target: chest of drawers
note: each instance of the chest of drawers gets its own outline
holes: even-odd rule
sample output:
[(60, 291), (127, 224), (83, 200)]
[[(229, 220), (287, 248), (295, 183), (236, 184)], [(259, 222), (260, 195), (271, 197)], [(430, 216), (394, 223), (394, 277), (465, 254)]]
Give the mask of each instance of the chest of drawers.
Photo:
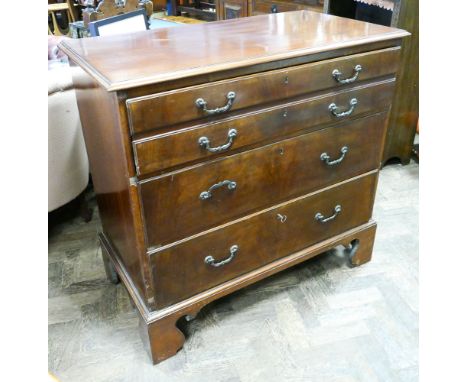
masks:
[(155, 364), (173, 355), (183, 346), (184, 337), (175, 324), (182, 318), (194, 318), (201, 308), (212, 301), (339, 245), (346, 245), (350, 263), (358, 265), (370, 260), (376, 228), (371, 216), (386, 126), (398, 65), (401, 40), (408, 34), (404, 31), (307, 11), (299, 11), (102, 38), (73, 40), (62, 43), (61, 48), (69, 57), (74, 70), (74, 82), (102, 225), (100, 238), (106, 271), (111, 280), (123, 282), (141, 317), (141, 332)]

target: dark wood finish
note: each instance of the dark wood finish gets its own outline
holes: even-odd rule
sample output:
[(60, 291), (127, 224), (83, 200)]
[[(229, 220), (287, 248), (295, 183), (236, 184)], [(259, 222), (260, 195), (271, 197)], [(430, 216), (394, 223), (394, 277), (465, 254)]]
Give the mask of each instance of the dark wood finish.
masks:
[[(153, 274), (154, 278), (156, 307), (162, 308), (192, 296), (197, 293), (265, 265), (277, 259), (360, 225), (368, 221), (371, 217), (376, 181), (376, 173), (309, 195), (306, 195), (250, 217), (243, 218), (235, 223), (225, 227), (217, 228), (205, 234), (184, 240), (180, 243), (163, 248), (152, 254)], [(229, 248), (234, 245), (238, 245), (239, 249), (232, 261), (220, 267), (214, 267), (203, 262), (206, 256), (211, 255), (217, 262), (230, 256)], [(324, 223), (317, 222), (314, 217), (319, 212), (326, 216), (334, 214), (335, 205), (340, 205), (342, 210), (334, 220)]]
[(226, 104), (226, 95), (232, 91), (236, 93), (230, 112), (253, 106), (331, 88), (339, 89), (344, 87), (333, 78), (332, 73), (334, 69), (338, 69), (348, 76), (352, 76), (354, 67), (359, 64), (364, 68), (354, 84), (371, 79), (395, 73), (398, 68), (399, 48), (392, 48), (384, 50), (377, 51), (304, 65), (291, 68), (216, 82), (169, 92), (140, 97), (128, 100), (127, 104), (131, 128), (134, 133), (138, 133), (183, 122), (208, 117), (203, 111), (196, 107), (195, 101), (200, 97), (208, 103), (208, 108), (216, 108)]
[[(332, 124), (341, 121), (330, 113), (328, 106), (333, 103), (347, 107), (350, 99), (356, 98), (359, 102), (351, 117), (354, 118), (389, 109), (395, 81), (391, 79), (383, 82), (369, 84), (339, 92), (328, 93), (318, 96), (278, 105), (271, 108), (258, 110), (246, 114), (242, 113), (223, 120), (192, 126), (177, 130), (160, 131), (154, 135), (135, 140), (133, 142), (137, 173), (141, 175), (187, 163), (234, 153), (251, 145), (263, 144), (298, 133), (304, 130), (321, 129), (326, 124)], [(230, 129), (236, 129), (237, 135), (233, 140), (232, 146), (220, 153), (212, 153), (201, 147), (198, 142), (199, 138), (204, 136), (209, 138), (212, 146), (218, 146), (228, 142), (228, 133)]]
[(153, 84), (127, 89), (117, 92), (128, 99), (153, 94), (160, 92), (166, 92), (170, 90), (175, 90), (192, 86), (205, 84), (210, 82), (221, 81), (231, 78), (262, 73), (268, 71), (288, 68), (309, 63), (372, 51), (390, 48), (399, 47), (401, 43), (401, 39), (389, 40), (377, 41), (369, 44), (345, 47), (340, 47), (334, 50), (325, 51), (315, 54), (282, 59), (281, 60), (224, 70), (218, 72), (201, 74), (192, 77), (173, 79), (166, 82)]
[[(271, 15), (179, 28), (62, 43), (61, 47), (82, 70), (74, 69), (74, 81), (103, 227), (100, 239), (109, 277), (115, 281), (114, 267), (141, 315), (141, 332), (155, 363), (172, 356), (183, 345), (184, 337), (177, 327), (177, 320), (187, 316), (193, 317), (209, 302), (339, 245), (346, 245), (350, 263), (358, 265), (370, 259), (376, 224), (370, 220), (390, 98), (393, 87), (400, 41), (407, 32), (308, 12), (288, 12), (281, 15)], [(244, 81), (248, 86), (239, 87), (239, 108), (219, 116), (204, 118), (191, 114), (189, 105), (182, 102), (183, 94), (195, 95), (194, 86), (204, 90)], [(230, 126), (236, 126), (242, 134), (231, 151), (213, 155), (199, 153), (198, 134), (204, 132), (216, 143)], [(359, 81), (346, 85), (336, 85), (330, 74), (337, 63), (360, 64), (365, 68)], [(233, 240), (239, 244), (237, 259), (221, 267), (209, 269), (204, 257), (211, 255), (219, 262)], [(234, 191), (214, 190), (212, 198), (200, 201), (200, 193), (216, 183), (232, 177), (238, 184)], [(359, 99), (355, 112), (339, 120), (330, 116), (329, 101), (347, 109), (351, 97)], [(326, 152), (332, 160), (340, 157), (344, 145), (350, 147), (343, 160), (332, 167), (325, 164), (322, 154)], [(127, 104), (137, 105), (140, 120), (136, 123), (134, 109), (130, 118), (135, 131), (131, 131)], [(324, 223), (317, 222), (317, 211), (323, 214), (322, 220), (335, 213), (334, 219)], [(142, 102), (162, 95), (168, 96), (163, 103)], [(284, 80), (288, 77), (286, 90), (270, 79)], [(347, 76), (352, 74), (352, 68), (337, 67)], [(219, 88), (208, 101), (214, 103), (219, 95)], [(171, 94), (176, 94), (177, 105), (170, 105)], [(182, 153), (191, 141), (194, 146)], [(303, 70), (301, 76), (289, 75)], [(269, 92), (280, 93), (275, 99)]]
[(408, 164), (410, 161), (419, 115), (419, 0), (411, 1), (406, 0), (399, 2), (399, 11), (397, 20), (393, 20), (399, 28), (404, 28), (411, 32), (411, 36), (405, 39), (402, 45), (401, 63), (397, 78), (397, 84), (394, 96), (392, 108), (389, 119), (388, 130), (383, 157), (383, 163), (392, 158), (397, 158), (404, 164)]
[[(387, 3), (387, 9), (361, 4), (351, 0), (341, 0), (339, 1), (331, 1), (327, 12), (336, 15), (394, 27), (403, 28), (412, 34), (402, 42), (401, 63), (397, 76), (398, 80), (395, 91), (392, 109), (389, 119), (387, 136), (383, 156), (383, 164), (391, 159), (399, 159), (403, 165), (410, 162), (419, 112), (419, 1), (397, 0)], [(365, 7), (366, 13), (360, 13), (360, 7)]]
[(103, 230), (116, 248), (138, 289), (150, 302), (153, 298), (149, 278), (149, 271), (144, 242), (138, 228), (141, 224), (141, 216), (136, 198), (136, 187), (131, 187), (128, 179), (136, 173), (131, 160), (131, 148), (128, 135), (126, 119), (122, 120), (119, 111), (119, 102), (115, 93), (109, 93), (76, 66), (73, 78), (87, 152), (89, 157), (94, 189), (96, 194)]
[(218, 0), (216, 8), (217, 12), (217, 16), (218, 20), (225, 20), (243, 17), (248, 17), (248, 0)]
[[(405, 31), (307, 11), (286, 12), (280, 19), (273, 14), (255, 17), (171, 28), (164, 28), (118, 36), (108, 36), (97, 39), (72, 39), (61, 43), (60, 47), (72, 60), (78, 63), (107, 90), (120, 90), (178, 79), (244, 67), (302, 56), (311, 55), (354, 46), (364, 46), (378, 41), (395, 40), (409, 35)], [(217, 43), (213, 44), (212, 39), (206, 39), (205, 36), (216, 36)]]
[(176, 322), (186, 314), (172, 314), (158, 320), (157, 323), (152, 323), (148, 324), (141, 316), (140, 318), (139, 325), (140, 335), (145, 346), (154, 364), (156, 364), (176, 354), (178, 350), (182, 347), (185, 341), (185, 336), (176, 325)]
[[(255, 210), (267, 207), (280, 202), (371, 170), (379, 166), (386, 114), (357, 120), (355, 122), (322, 130), (207, 163), (140, 183), (140, 190), (145, 220), (148, 246), (157, 247), (221, 224)], [(213, 197), (202, 201), (198, 195), (213, 185), (224, 180), (237, 182), (237, 187), (233, 190), (223, 187), (213, 191)], [(319, 157), (326, 151), (333, 159), (341, 156), (340, 150), (344, 145), (350, 148), (342, 163), (334, 166), (327, 166)]]

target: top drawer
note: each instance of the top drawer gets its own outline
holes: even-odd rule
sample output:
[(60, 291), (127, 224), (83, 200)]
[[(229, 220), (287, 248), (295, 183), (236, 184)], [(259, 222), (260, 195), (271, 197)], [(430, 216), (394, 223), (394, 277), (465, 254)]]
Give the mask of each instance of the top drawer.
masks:
[(130, 99), (126, 101), (130, 126), (132, 133), (139, 133), (175, 124), (203, 118), (215, 117), (236, 110), (330, 88), (337, 87), (395, 73), (397, 69), (400, 47), (387, 49), (349, 56), (262, 73), (164, 92)]

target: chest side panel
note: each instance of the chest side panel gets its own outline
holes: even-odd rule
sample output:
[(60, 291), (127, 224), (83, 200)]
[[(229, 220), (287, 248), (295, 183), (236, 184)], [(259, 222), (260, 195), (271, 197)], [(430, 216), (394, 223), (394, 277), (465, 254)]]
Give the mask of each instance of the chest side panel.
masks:
[(115, 93), (110, 93), (105, 90), (84, 72), (72, 64), (73, 72), (73, 78), (90, 167), (104, 233), (120, 257), (140, 294), (151, 301), (152, 295), (151, 287), (149, 281), (149, 272), (145, 255), (144, 233), (141, 229), (141, 217), (136, 187), (131, 185), (129, 180), (134, 174), (134, 168), (131, 158), (129, 138), (125, 131), (126, 124), (121, 120), (119, 102)]

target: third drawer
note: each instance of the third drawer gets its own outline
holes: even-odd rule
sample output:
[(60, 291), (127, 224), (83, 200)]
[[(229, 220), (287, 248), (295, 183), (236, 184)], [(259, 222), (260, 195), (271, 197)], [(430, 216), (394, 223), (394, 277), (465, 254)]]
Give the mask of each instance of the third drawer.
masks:
[(139, 182), (147, 239), (149, 247), (158, 247), (200, 232), (261, 209), (304, 194), (375, 169), (379, 167), (387, 113), (381, 113), (292, 138), (279, 142), (168, 174)]

